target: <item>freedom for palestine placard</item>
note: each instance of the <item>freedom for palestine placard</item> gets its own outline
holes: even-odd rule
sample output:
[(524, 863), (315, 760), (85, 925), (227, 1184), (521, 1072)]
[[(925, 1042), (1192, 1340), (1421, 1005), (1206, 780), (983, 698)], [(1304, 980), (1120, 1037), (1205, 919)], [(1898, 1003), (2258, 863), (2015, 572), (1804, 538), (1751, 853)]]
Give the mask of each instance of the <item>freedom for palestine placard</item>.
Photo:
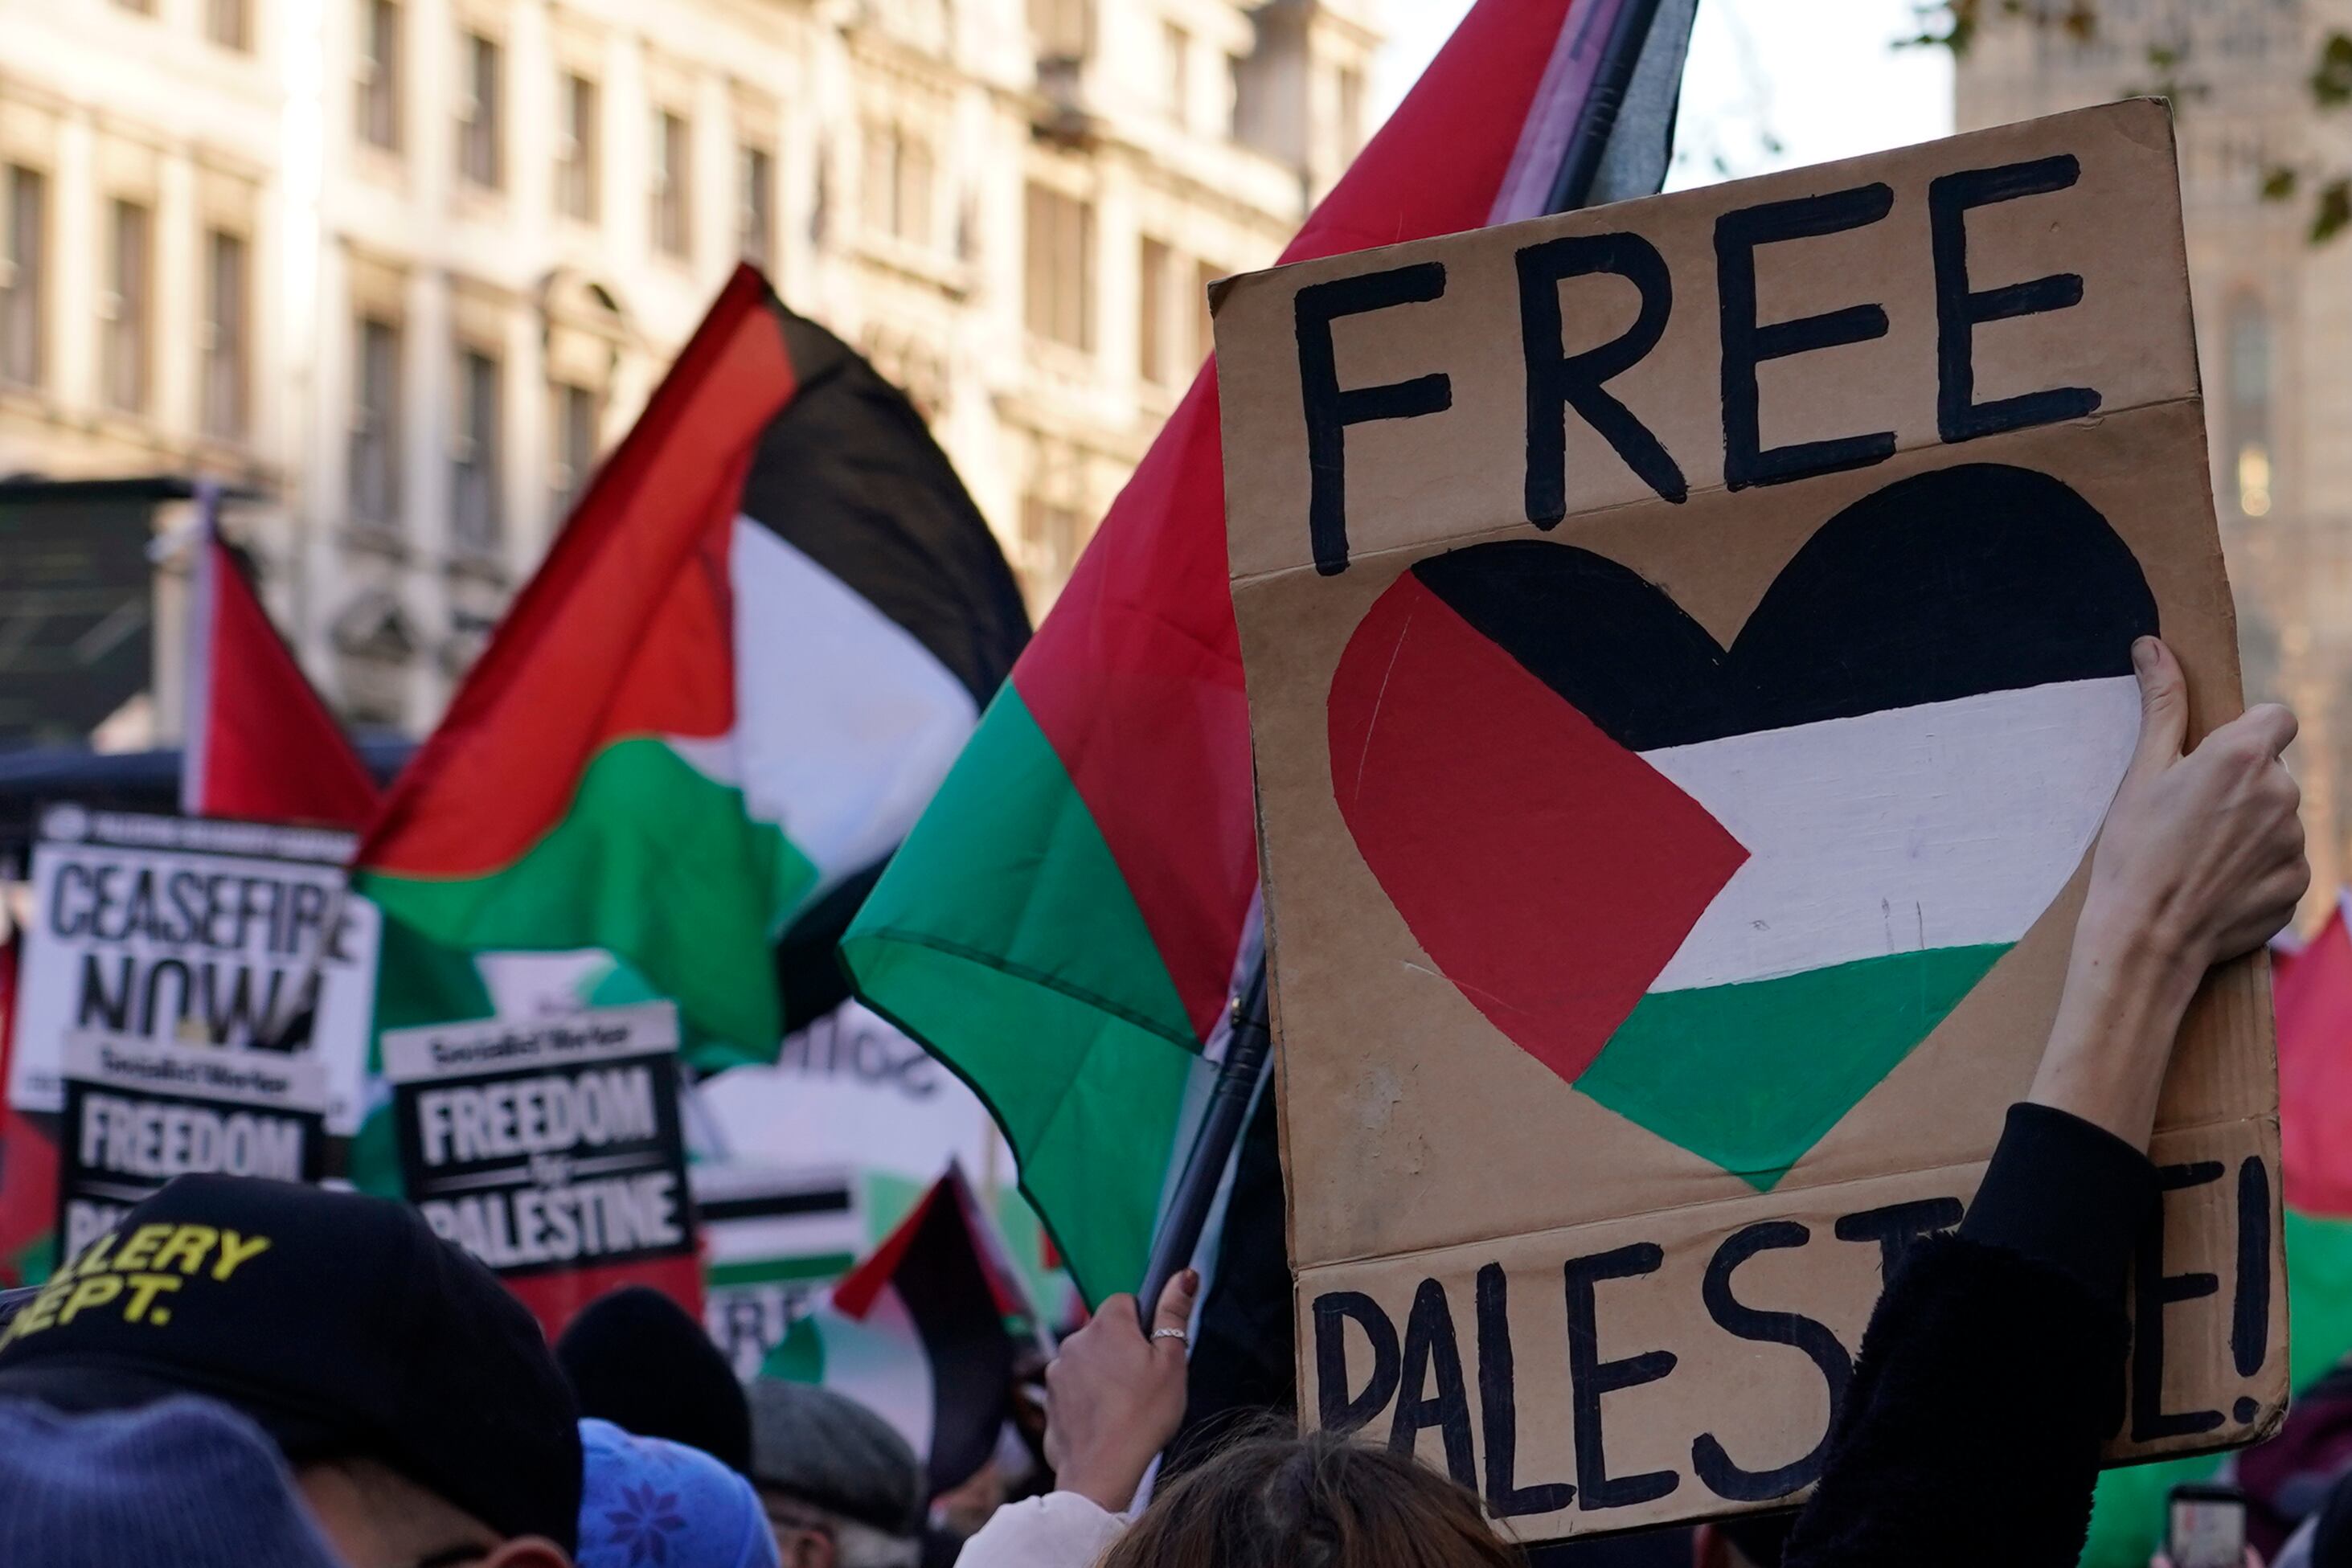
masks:
[(59, 1145), (58, 1257), (69, 1260), (115, 1225), (126, 1210), (182, 1174), (215, 1173), (291, 1182), (317, 1182), (323, 1171), (326, 1071), (314, 1054), (227, 1051), (83, 1030), (68, 1036), (63, 1064), (64, 1120)]
[[(1538, 1540), (1774, 1507), (1810, 1487), (1885, 1273), (1914, 1239), (1956, 1225), (2047, 1038), (2095, 837), (2138, 733), (2130, 643), (2160, 632), (2187, 669), (2198, 735), (2241, 709), (2233, 614), (2214, 522), (2170, 122), (2163, 105), (2138, 100), (1845, 162), (1246, 276), (1214, 289), (1233, 581), (1254, 726), (1305, 1411), (1321, 1425), (1411, 1448), (1479, 1490), (1503, 1529)], [(2139, 1246), (2128, 1413), (2107, 1451), (2112, 1461), (2242, 1444), (2276, 1423), (2287, 1395), (2274, 1080), (2266, 979), (2259, 957), (2216, 974), (2189, 1016), (2152, 1147), (2167, 1187), (2163, 1227)]]
[(699, 1266), (677, 1101), (676, 1009), (663, 1001), (541, 1019), (499, 1019), (387, 1031), (382, 1040), (384, 1076), (393, 1088), (395, 1134), (406, 1196), (438, 1235), (465, 1248), (497, 1271), (553, 1334), (579, 1307), (621, 1284), (647, 1283), (700, 1312)]

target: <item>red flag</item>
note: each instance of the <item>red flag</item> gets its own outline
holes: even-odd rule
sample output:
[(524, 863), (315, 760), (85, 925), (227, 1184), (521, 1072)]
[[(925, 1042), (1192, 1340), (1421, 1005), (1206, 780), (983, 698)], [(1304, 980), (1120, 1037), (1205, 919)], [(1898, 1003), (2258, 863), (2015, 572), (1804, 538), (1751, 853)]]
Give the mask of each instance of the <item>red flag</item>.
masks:
[(208, 485), (199, 493), (200, 533), (192, 585), (186, 663), (186, 734), (183, 750), (182, 810), (188, 815), (364, 830), (380, 801), (377, 787), (275, 629), (217, 531), (218, 491)]
[(2284, 1196), (2289, 1207), (2307, 1215), (2352, 1218), (2352, 939), (2340, 902), (2325, 926), (2276, 976), (2274, 992), (2277, 1023)]
[[(55, 1144), (32, 1121), (0, 1096), (0, 1288), (28, 1283), (37, 1269), (47, 1265), (57, 1204), (58, 1155)], [(0, 1084), (6, 1081), (19, 947), (13, 936), (0, 941)]]

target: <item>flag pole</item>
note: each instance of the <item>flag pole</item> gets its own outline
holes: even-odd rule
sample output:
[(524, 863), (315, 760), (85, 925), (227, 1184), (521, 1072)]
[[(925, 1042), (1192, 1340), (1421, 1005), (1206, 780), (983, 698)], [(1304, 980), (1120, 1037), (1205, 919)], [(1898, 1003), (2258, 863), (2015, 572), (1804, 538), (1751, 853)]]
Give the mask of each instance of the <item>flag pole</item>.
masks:
[(1546, 211), (1554, 214), (1578, 210), (1588, 204), (1593, 186), (1658, 12), (1661, 0), (1622, 0), (1612, 22), (1603, 53), (1549, 195)]
[[(1235, 1000), (1228, 1047), (1181, 1177), (1156, 1233), (1139, 1295), (1139, 1321), (1149, 1333), (1153, 1310), (1168, 1281), (1190, 1263), (1271, 1056), (1265, 956), (1262, 946)], [(1551, 187), (1547, 211), (1570, 212), (1587, 204), (1663, 0), (1621, 0), (1603, 46), (1603, 53)]]
[(1155, 1239), (1139, 1298), (1139, 1321), (1149, 1333), (1153, 1311), (1167, 1282), (1190, 1263), (1271, 1055), (1265, 957), (1262, 948), (1248, 972), (1243, 992), (1234, 999), (1227, 1049), (1185, 1166)]

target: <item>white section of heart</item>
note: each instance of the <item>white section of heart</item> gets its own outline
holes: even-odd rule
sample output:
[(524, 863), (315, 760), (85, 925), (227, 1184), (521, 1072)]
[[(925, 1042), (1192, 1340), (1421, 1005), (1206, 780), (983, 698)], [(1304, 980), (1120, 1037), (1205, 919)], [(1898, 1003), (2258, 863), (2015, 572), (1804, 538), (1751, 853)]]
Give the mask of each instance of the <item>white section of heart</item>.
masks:
[(730, 547), (737, 721), (732, 734), (710, 739), (669, 737), (670, 747), (704, 776), (743, 789), (749, 816), (775, 825), (818, 866), (824, 887), (877, 862), (904, 838), (970, 737), (979, 715), (969, 692), (916, 638), (840, 580), (761, 524), (738, 517)]
[(2017, 941), (2055, 897), (2093, 841), (2137, 741), (2139, 702), (2135, 680), (2127, 675), (2045, 685), (1739, 736), (1641, 754), (1714, 816), (1750, 853), (1649, 988), (1654, 993), (1764, 979), (1902, 952)]

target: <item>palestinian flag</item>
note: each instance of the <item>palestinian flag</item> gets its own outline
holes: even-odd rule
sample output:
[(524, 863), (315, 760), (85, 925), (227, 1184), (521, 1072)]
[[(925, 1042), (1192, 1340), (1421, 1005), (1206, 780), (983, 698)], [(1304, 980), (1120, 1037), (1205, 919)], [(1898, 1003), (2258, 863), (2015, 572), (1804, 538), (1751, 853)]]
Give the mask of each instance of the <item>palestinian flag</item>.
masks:
[(1343, 653), (1328, 701), (1334, 794), (1360, 849), (1423, 947), (1493, 1025), (1582, 1092), (1644, 1128), (1766, 1189), (1903, 1060), (2042, 915), (2083, 860), (2134, 751), (2140, 720), (2130, 646), (2157, 629), (2156, 606), (2135, 558), (2096, 511), (2060, 481), (2011, 466), (1969, 464), (1891, 483), (1828, 519), (1784, 567), (1727, 646), (1633, 570), (1587, 550), (1536, 538), (1475, 545), (1423, 559), (1376, 601)]
[(286, 646), (218, 528), (219, 490), (209, 482), (200, 489), (184, 665), (186, 685), (185, 735), (182, 749), (181, 809), (185, 815), (364, 830), (381, 802), (376, 784)]
[(1027, 1322), (1029, 1312), (1012, 1269), (959, 1166), (952, 1166), (876, 1251), (836, 1282), (824, 1306), (794, 1322), (761, 1368), (761, 1375), (826, 1386), (861, 1403), (888, 1421), (926, 1461), (929, 1497), (969, 1480), (993, 1454), (1009, 1406), (1017, 1344), (1012, 1323)]
[[(1171, 1170), (1211, 1080), (1227, 1001), (1258, 927), (1252, 765), (1240, 652), (1229, 592), (1214, 365), (1205, 368), (1108, 515), (1043, 629), (842, 944), (859, 998), (932, 1049), (987, 1101), (1019, 1156), (1023, 1185), (1089, 1300), (1139, 1285)], [(1283, 254), (1291, 262), (1453, 232), (1539, 213), (1581, 103), (1603, 28), (1572, 25), (1570, 0), (1478, 0), (1415, 88)]]
[(739, 267), (630, 434), (608, 461), (457, 693), (443, 723), (403, 773), (359, 856), (358, 886), (423, 942), (460, 952), (605, 949), (680, 1008), (691, 1057), (703, 1065), (772, 1058), (790, 1020), (826, 1010), (841, 998), (829, 955), (841, 923), (928, 800), (1028, 635), (1018, 591), (985, 523), (910, 404), (836, 338), (782, 308), (755, 271)]

